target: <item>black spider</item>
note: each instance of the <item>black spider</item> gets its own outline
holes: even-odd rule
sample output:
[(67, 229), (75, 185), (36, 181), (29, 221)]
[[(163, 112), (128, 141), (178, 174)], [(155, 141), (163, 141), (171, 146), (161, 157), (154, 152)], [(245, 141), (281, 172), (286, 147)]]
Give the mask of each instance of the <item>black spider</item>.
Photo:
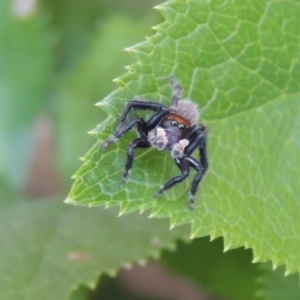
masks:
[[(119, 125), (112, 136), (102, 144), (101, 148), (104, 149), (110, 144), (116, 141), (136, 125), (140, 136), (132, 141), (129, 145), (127, 151), (127, 159), (123, 176), (124, 181), (127, 177), (128, 173), (132, 166), (134, 159), (134, 148), (140, 148), (155, 147), (159, 150), (169, 149), (175, 162), (182, 174), (171, 179), (154, 195), (155, 198), (171, 187), (187, 178), (191, 167), (197, 171), (196, 175), (192, 183), (189, 195), (190, 203), (190, 208), (193, 209), (195, 195), (199, 184), (208, 167), (208, 163), (206, 147), (207, 129), (204, 125), (198, 124), (199, 114), (197, 105), (189, 100), (180, 100), (181, 87), (178, 83), (171, 79), (173, 87), (173, 94), (172, 103), (169, 108), (159, 103), (136, 100), (129, 101), (121, 116)], [(156, 112), (147, 121), (142, 118), (136, 118), (124, 124), (125, 119), (132, 109), (149, 110)], [(199, 148), (200, 161), (195, 159), (191, 155), (196, 148)]]

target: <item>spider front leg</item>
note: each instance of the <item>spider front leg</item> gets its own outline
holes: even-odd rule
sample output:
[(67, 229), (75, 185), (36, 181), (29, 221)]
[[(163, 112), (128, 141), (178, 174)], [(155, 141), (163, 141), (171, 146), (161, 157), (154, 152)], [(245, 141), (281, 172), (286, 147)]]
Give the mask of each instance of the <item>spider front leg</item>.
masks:
[[(166, 115), (168, 112), (165, 106), (159, 103), (154, 102), (150, 102), (135, 100), (129, 101), (121, 116), (119, 124), (113, 135), (112, 135), (102, 144), (100, 148), (104, 149), (110, 144), (117, 141), (121, 137), (126, 133), (132, 129), (138, 123), (138, 129), (141, 136), (147, 136), (148, 130), (152, 130), (152, 123), (155, 123), (160, 115)], [(148, 126), (143, 124), (140, 118), (130, 121), (127, 125), (123, 125), (126, 118), (132, 109), (149, 110), (157, 112), (148, 122)], [(159, 116), (155, 118), (155, 116)], [(151, 124), (151, 120), (153, 120), (152, 122)]]
[(151, 146), (151, 145), (146, 138), (142, 137), (141, 137), (134, 140), (128, 145), (127, 154), (127, 160), (125, 166), (125, 170), (123, 174), (122, 181), (125, 181), (127, 177), (128, 173), (132, 166), (134, 159), (134, 149), (137, 148), (146, 148)]
[(108, 145), (114, 142), (115, 142), (129, 131), (136, 125), (138, 126), (138, 130), (141, 136), (145, 138), (148, 136), (148, 129), (147, 124), (144, 120), (140, 118), (138, 118), (131, 120), (129, 123), (123, 126), (117, 128), (113, 135), (106, 140), (101, 146), (101, 149), (105, 149)]
[(132, 109), (147, 110), (155, 111), (158, 112), (167, 108), (163, 105), (159, 103), (155, 102), (136, 100), (132, 100), (130, 101), (129, 101), (121, 116), (120, 121), (120, 123), (123, 123), (128, 115)]
[(184, 157), (182, 158), (175, 158), (174, 160), (179, 169), (181, 170), (182, 174), (174, 177), (165, 184), (164, 185), (154, 196), (155, 198), (162, 194), (164, 191), (181, 182), (188, 177), (189, 173), (189, 165), (188, 161), (186, 161)]

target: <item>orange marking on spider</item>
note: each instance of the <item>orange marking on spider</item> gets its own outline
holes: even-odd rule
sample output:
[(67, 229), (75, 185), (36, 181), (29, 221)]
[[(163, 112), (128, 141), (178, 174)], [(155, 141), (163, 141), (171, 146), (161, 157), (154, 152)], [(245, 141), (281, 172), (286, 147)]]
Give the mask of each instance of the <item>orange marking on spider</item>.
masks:
[(169, 121), (170, 120), (173, 120), (177, 122), (178, 124), (182, 124), (186, 127), (190, 127), (190, 125), (191, 125), (189, 121), (182, 117), (176, 114), (172, 113), (171, 112), (168, 116)]

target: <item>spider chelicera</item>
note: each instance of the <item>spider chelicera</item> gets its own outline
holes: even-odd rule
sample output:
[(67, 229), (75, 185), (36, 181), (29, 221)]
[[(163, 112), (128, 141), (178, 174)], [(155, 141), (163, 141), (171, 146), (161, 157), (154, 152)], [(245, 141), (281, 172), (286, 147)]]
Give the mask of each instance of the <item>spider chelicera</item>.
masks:
[[(130, 142), (127, 151), (127, 159), (123, 176), (123, 180), (126, 180), (128, 173), (132, 166), (134, 159), (134, 148), (141, 148), (154, 147), (160, 150), (168, 149), (177, 167), (181, 170), (181, 175), (174, 177), (164, 184), (154, 196), (157, 197), (165, 191), (188, 177), (191, 166), (196, 172), (189, 192), (190, 208), (193, 209), (195, 196), (199, 184), (208, 167), (208, 161), (206, 147), (206, 143), (208, 128), (201, 124), (198, 124), (199, 114), (197, 105), (190, 100), (180, 100), (181, 90), (181, 86), (175, 81), (171, 79), (173, 87), (173, 94), (171, 106), (167, 107), (160, 103), (137, 100), (133, 100), (129, 101), (121, 116), (119, 124), (113, 135), (112, 135), (102, 144), (101, 148), (103, 149), (120, 138), (134, 127), (137, 126), (139, 137)], [(136, 118), (125, 124), (125, 120), (132, 109), (147, 110), (155, 112), (147, 121), (142, 118)], [(198, 160), (191, 156), (196, 147), (199, 151), (200, 160)]]

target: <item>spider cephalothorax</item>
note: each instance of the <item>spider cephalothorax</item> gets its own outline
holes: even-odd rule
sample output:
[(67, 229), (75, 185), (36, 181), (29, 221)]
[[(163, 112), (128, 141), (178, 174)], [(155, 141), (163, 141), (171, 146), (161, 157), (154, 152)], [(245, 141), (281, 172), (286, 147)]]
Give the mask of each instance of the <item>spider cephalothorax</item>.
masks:
[[(190, 167), (196, 170), (196, 175), (192, 183), (189, 195), (190, 203), (190, 207), (193, 208), (195, 195), (199, 184), (208, 166), (206, 147), (207, 128), (203, 124), (198, 124), (199, 114), (197, 105), (193, 102), (189, 100), (180, 100), (181, 86), (171, 79), (174, 89), (171, 107), (168, 108), (160, 103), (136, 100), (129, 101), (121, 116), (119, 125), (112, 136), (102, 144), (102, 149), (106, 148), (109, 144), (116, 141), (136, 125), (140, 136), (129, 144), (127, 152), (127, 161), (125, 165), (125, 170), (123, 174), (123, 181), (127, 178), (128, 173), (132, 166), (134, 159), (134, 149), (139, 148), (154, 147), (160, 150), (166, 149), (170, 151), (175, 162), (182, 174), (171, 179), (155, 194), (155, 198), (171, 187), (187, 178), (189, 174)], [(155, 112), (147, 121), (142, 118), (136, 118), (130, 121), (125, 125), (124, 122), (131, 109), (151, 110)], [(197, 148), (201, 159), (197, 160), (190, 155)]]

